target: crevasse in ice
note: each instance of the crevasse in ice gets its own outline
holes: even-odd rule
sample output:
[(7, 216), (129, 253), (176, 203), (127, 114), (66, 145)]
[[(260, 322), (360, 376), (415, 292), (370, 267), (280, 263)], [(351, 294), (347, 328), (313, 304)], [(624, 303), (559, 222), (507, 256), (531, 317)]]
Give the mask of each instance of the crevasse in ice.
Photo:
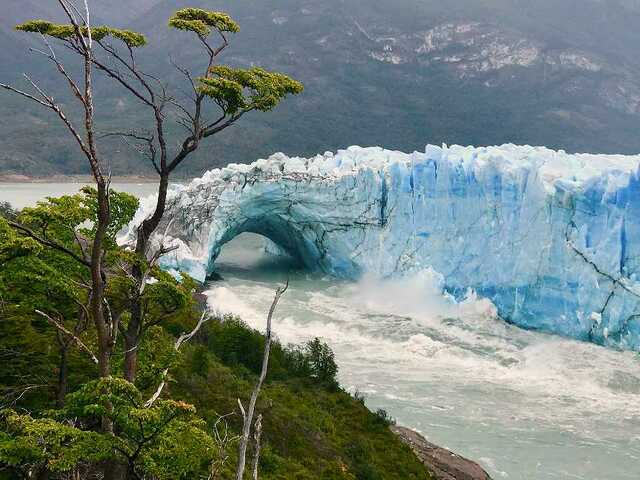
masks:
[[(640, 197), (639, 156), (569, 154), (540, 147), (505, 145), (498, 147), (427, 146), (425, 151), (409, 154), (377, 148), (351, 148), (306, 159), (277, 154), (248, 165), (234, 165), (210, 171), (187, 186), (178, 186), (172, 191), (165, 222), (157, 233), (179, 248), (161, 260), (164, 268), (184, 271), (203, 281), (214, 269), (214, 262), (223, 245), (244, 231), (264, 235), (309, 268), (352, 279), (364, 273), (382, 276), (399, 276), (429, 267), (441, 274), (448, 292), (461, 298), (469, 288), (494, 302), (502, 318), (517, 325), (627, 349), (640, 350)], [(149, 213), (142, 207), (134, 223)]]

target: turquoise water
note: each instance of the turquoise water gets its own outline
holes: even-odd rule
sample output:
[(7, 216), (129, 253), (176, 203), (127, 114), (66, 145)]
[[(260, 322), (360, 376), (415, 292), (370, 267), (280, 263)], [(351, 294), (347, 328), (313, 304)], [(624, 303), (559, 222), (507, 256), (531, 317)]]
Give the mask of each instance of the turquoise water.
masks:
[[(279, 305), (273, 330), (284, 343), (297, 343), (319, 336), (334, 348), (340, 367), (339, 379), (345, 388), (365, 394), (369, 407), (386, 409), (401, 424), (417, 429), (432, 441), (480, 462), (495, 479), (534, 479), (637, 480), (640, 476), (640, 355), (628, 352), (620, 352), (509, 326), (495, 317), (493, 306), (481, 299), (471, 298), (461, 305), (453, 305), (436, 290), (428, 273), (404, 280), (381, 282), (368, 278), (354, 284), (303, 271), (286, 259), (263, 254), (261, 237), (245, 234), (226, 245), (216, 265), (224, 280), (208, 284), (209, 303), (214, 310), (236, 313), (255, 328), (263, 328), (275, 288), (289, 277), (291, 286)], [(43, 196), (76, 192), (80, 184), (0, 184), (0, 201), (9, 201), (19, 207), (32, 204)], [(154, 184), (126, 184), (113, 187), (143, 196), (154, 192)]]

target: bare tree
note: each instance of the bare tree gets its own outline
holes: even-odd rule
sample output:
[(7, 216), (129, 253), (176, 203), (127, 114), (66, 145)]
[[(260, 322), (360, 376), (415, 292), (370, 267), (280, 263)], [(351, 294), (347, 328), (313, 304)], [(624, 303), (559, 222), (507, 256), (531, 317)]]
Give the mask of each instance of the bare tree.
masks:
[[(243, 480), (246, 462), (246, 454), (251, 434), (252, 427), (256, 404), (263, 384), (267, 374), (272, 340), (272, 318), (281, 297), (287, 290), (289, 285), (288, 280), (284, 287), (278, 288), (268, 314), (265, 336), (265, 344), (261, 372), (254, 387), (248, 406), (246, 411), (240, 399), (237, 400), (243, 417), (243, 430), (239, 445), (238, 463), (236, 471), (236, 480)], [(261, 427), (261, 421), (259, 425)]]
[(262, 413), (257, 418), (254, 426), (255, 430), (254, 437), (254, 454), (252, 464), (252, 480), (258, 480), (259, 472), (259, 462), (261, 450), (262, 421)]
[(229, 459), (229, 450), (233, 444), (239, 440), (240, 436), (236, 435), (231, 435), (228, 423), (227, 418), (235, 414), (234, 412), (220, 416), (216, 421), (213, 428), (213, 436), (218, 449), (218, 454), (211, 464), (208, 480), (214, 480), (218, 479)]
[(89, 165), (97, 191), (97, 210), (96, 223), (89, 254), (85, 259), (74, 252), (39, 236), (27, 228), (12, 221), (12, 225), (24, 234), (44, 245), (64, 253), (89, 268), (91, 276), (91, 291), (89, 299), (89, 310), (97, 331), (98, 341), (98, 353), (97, 357), (100, 375), (105, 378), (111, 374), (111, 358), (116, 340), (117, 326), (110, 314), (105, 296), (106, 276), (103, 263), (104, 257), (104, 244), (111, 217), (109, 198), (110, 174), (106, 172), (96, 144), (93, 89), (94, 45), (88, 2), (84, 0), (84, 8), (78, 8), (69, 0), (57, 0), (69, 22), (64, 32), (65, 42), (79, 54), (82, 60), (82, 80), (76, 81), (58, 58), (46, 36), (41, 23), (32, 21), (17, 27), (21, 30), (40, 33), (47, 49), (43, 51), (32, 49), (52, 63), (82, 108), (83, 116), (81, 129), (76, 126), (59, 103), (29, 76), (25, 74), (25, 78), (32, 89), (31, 93), (6, 84), (0, 84), (1, 88), (19, 95), (55, 113), (78, 145)]

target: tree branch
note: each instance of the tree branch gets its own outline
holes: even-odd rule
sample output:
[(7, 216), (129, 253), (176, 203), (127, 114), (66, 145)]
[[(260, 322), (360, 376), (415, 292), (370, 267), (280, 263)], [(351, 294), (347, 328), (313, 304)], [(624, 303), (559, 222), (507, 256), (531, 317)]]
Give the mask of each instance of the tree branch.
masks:
[(5, 84), (0, 82), (0, 88), (2, 88), (17, 94), (35, 102), (49, 109), (53, 109), (53, 105), (51, 103), (45, 102), (28, 93), (21, 90), (15, 88), (10, 85)]
[(91, 267), (91, 263), (66, 247), (51, 240), (46, 239), (38, 235), (30, 229), (16, 222), (8, 220), (7, 223), (27, 236), (35, 240), (42, 245), (53, 249), (62, 253), (64, 253), (85, 266)]
[(238, 120), (246, 113), (250, 110), (246, 110), (248, 111), (243, 111), (234, 115), (227, 121), (221, 124), (216, 126), (217, 122), (207, 126), (203, 131), (202, 136), (204, 139), (219, 132), (225, 129), (233, 124)]
[(67, 329), (60, 323), (45, 313), (39, 310), (34, 310), (37, 314), (43, 317), (56, 328), (60, 331), (68, 336), (83, 350), (88, 354), (93, 362), (97, 365), (100, 363), (94, 353), (83, 343), (81, 339), (72, 332)]
[[(112, 132), (101, 135), (99, 138), (105, 138), (117, 136), (117, 137), (121, 137), (124, 142), (139, 153), (147, 157), (150, 161), (155, 171), (159, 174), (161, 173), (156, 161), (157, 152), (154, 143), (156, 139), (152, 136), (145, 136), (132, 131), (130, 132)], [(130, 143), (126, 141), (126, 138), (131, 138), (147, 145), (147, 153), (137, 148)]]
[[(155, 108), (155, 93), (143, 76), (137, 69), (135, 62), (131, 64), (124, 59), (113, 46), (105, 44), (103, 41), (95, 41), (99, 46), (113, 58), (117, 60), (122, 65), (134, 76), (149, 95), (148, 99), (136, 89), (123, 79), (123, 75), (100, 62), (94, 58), (92, 60), (95, 65), (117, 81), (138, 98), (150, 107)], [(130, 55), (132, 59), (134, 58), (131, 48)]]
[(25, 385), (8, 391), (8, 393), (5, 393), (2, 398), (7, 400), (9, 402), (4, 404), (0, 405), (0, 410), (8, 407), (15, 406), (29, 391), (42, 388), (49, 388), (51, 385), (43, 384), (36, 384), (32, 385)]
[(47, 58), (54, 63), (59, 72), (67, 81), (73, 93), (80, 102), (86, 107), (86, 102), (77, 84), (66, 71), (63, 64), (58, 60), (52, 47), (50, 43), (47, 39), (45, 35), (41, 35), (43, 41), (47, 47), (50, 53), (46, 53), (32, 48), (30, 50), (41, 54)]
[[(203, 325), (212, 318), (205, 312), (204, 312), (197, 324), (191, 332), (181, 335), (175, 343), (174, 350), (178, 352), (183, 344), (191, 340), (198, 332)], [(166, 384), (166, 379), (170, 368), (166, 368), (162, 374), (162, 380), (152, 397), (144, 404), (145, 408), (150, 408), (159, 398)]]
[(277, 289), (276, 293), (267, 318), (267, 323), (265, 335), (265, 343), (261, 373), (256, 383), (251, 396), (247, 411), (245, 412), (240, 401), (238, 401), (242, 410), (244, 422), (243, 423), (243, 433), (240, 442), (239, 447), (238, 466), (236, 470), (236, 480), (243, 480), (246, 461), (246, 453), (251, 433), (253, 418), (258, 397), (267, 374), (272, 340), (272, 318), (281, 297), (287, 290), (289, 285), (288, 279), (285, 286)]
[(252, 480), (258, 480), (258, 475), (259, 461), (261, 449), (262, 422), (262, 413), (257, 418), (255, 425), (255, 430), (254, 439), (255, 443), (254, 454), (252, 465)]

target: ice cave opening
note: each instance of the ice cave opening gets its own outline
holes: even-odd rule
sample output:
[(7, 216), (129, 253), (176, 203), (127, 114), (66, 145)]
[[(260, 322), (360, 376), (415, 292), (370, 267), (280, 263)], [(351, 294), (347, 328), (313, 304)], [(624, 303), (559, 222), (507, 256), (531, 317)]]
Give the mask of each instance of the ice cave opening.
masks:
[[(282, 257), (288, 257), (290, 263), (311, 270), (316, 270), (322, 255), (316, 243), (310, 241), (304, 234), (307, 229), (306, 225), (299, 225), (284, 216), (278, 214), (279, 209), (274, 208), (273, 214), (264, 213), (254, 216), (243, 217), (236, 221), (228, 222), (225, 229), (216, 233), (218, 241), (210, 245), (209, 262), (207, 270), (211, 274), (215, 274), (217, 261), (224, 250), (236, 251), (239, 244), (255, 253), (260, 252)], [(247, 207), (245, 211), (253, 211)]]
[(283, 247), (264, 235), (251, 232), (242, 232), (221, 246), (219, 252), (212, 265), (208, 280), (213, 281), (225, 279), (228, 274), (237, 277), (249, 276), (253, 279), (259, 279), (264, 275), (270, 276), (275, 273), (282, 272), (300, 271), (306, 268), (296, 253), (290, 253)]

